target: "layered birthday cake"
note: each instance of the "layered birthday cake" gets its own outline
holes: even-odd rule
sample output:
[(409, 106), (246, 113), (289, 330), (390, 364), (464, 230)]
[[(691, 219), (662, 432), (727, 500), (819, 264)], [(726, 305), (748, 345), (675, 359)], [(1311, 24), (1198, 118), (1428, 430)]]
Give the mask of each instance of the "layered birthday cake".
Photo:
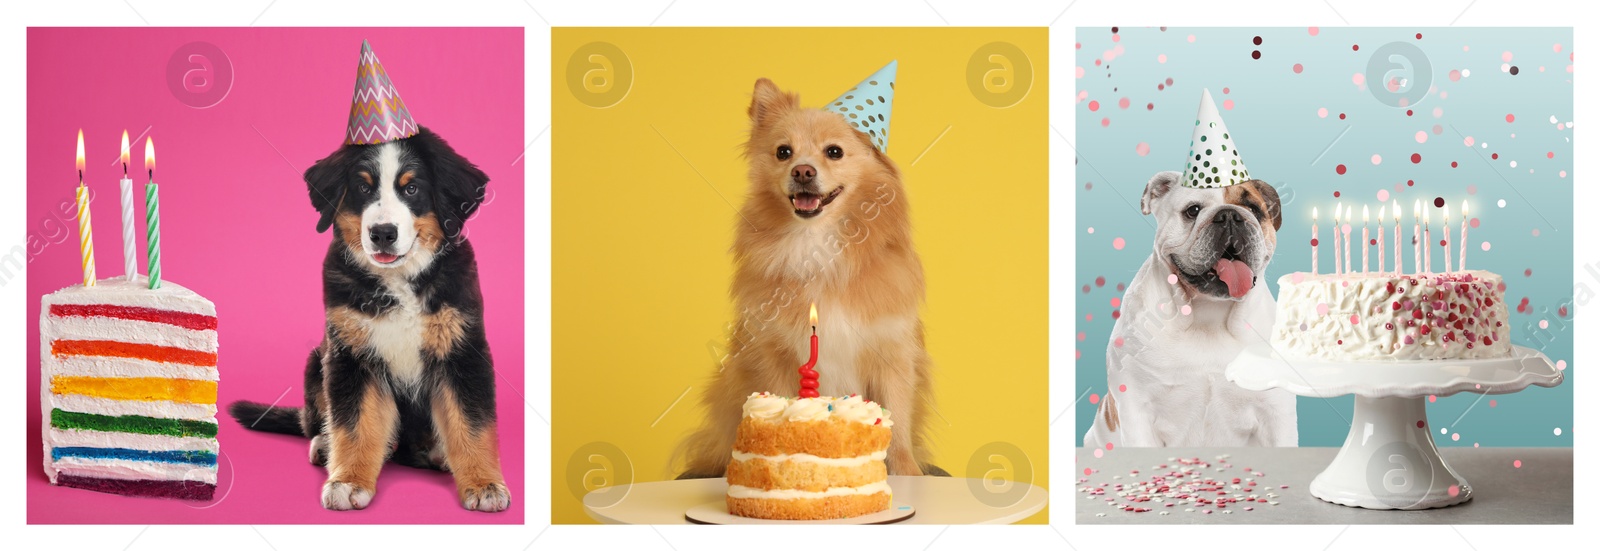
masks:
[(99, 280), (94, 286), (75, 285), (44, 296), (40, 316), (44, 469), (53, 484), (119, 494), (202, 500), (210, 500), (216, 487), (218, 447), (216, 418), (218, 333), (214, 303), (169, 280), (152, 290), (144, 277), (118, 277)]
[(1512, 350), (1509, 338), (1508, 312), (1504, 297), (1505, 286), (1500, 275), (1485, 271), (1471, 270), (1446, 273), (1403, 274), (1363, 272), (1334, 275), (1289, 274), (1280, 278), (1273, 346), (1287, 355), (1342, 361), (1479, 359), (1508, 357)]
[(848, 518), (884, 511), (890, 507), (892, 493), (887, 481), (886, 452), (890, 439), (890, 411), (873, 402), (854, 395), (847, 397), (790, 398), (758, 392), (747, 397), (726, 475), (728, 486), (726, 501), (730, 513), (740, 516), (784, 520), (814, 520)]

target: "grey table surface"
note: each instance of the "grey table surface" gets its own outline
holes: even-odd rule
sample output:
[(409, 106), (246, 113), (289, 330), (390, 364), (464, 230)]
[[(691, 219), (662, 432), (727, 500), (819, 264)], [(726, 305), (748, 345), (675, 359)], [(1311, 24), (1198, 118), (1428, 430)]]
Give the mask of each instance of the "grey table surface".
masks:
[[(1457, 506), (1417, 511), (1375, 510), (1347, 507), (1324, 502), (1310, 494), (1309, 484), (1332, 460), (1339, 448), (1311, 447), (1303, 448), (1117, 448), (1095, 457), (1092, 449), (1077, 448), (1073, 497), (1077, 524), (1573, 524), (1573, 450), (1569, 448), (1440, 448), (1441, 457), (1472, 487), (1472, 500)], [(1125, 504), (1114, 488), (1117, 483), (1128, 484), (1181, 467), (1169, 458), (1196, 458), (1213, 463), (1213, 469), (1203, 469), (1203, 476), (1231, 482), (1235, 477), (1256, 479), (1258, 497), (1272, 491), (1277, 505), (1248, 502), (1230, 504), (1225, 510), (1180, 503), (1166, 507), (1173, 500), (1137, 504), (1155, 510), (1141, 514), (1106, 505), (1106, 496)], [(1087, 489), (1097, 487), (1106, 482), (1105, 496), (1091, 496)], [(1242, 470), (1247, 467), (1263, 474), (1258, 478)], [(1216, 462), (1225, 454), (1227, 465)], [(1168, 469), (1152, 468), (1167, 463)], [(1095, 470), (1085, 476), (1084, 468)]]

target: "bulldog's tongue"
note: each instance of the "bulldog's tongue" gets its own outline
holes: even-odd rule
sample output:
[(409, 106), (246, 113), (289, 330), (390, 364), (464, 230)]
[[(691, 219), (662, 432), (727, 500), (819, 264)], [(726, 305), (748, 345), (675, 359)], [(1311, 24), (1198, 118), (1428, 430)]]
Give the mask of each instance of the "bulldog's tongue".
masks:
[(1219, 278), (1228, 286), (1229, 294), (1235, 298), (1242, 297), (1252, 289), (1254, 276), (1253, 272), (1247, 264), (1238, 260), (1223, 258), (1218, 261), (1214, 268)]

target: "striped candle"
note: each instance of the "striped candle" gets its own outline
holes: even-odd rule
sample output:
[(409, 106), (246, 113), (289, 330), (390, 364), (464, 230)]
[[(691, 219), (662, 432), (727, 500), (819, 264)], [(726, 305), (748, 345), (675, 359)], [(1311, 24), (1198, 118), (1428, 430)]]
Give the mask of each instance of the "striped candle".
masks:
[(89, 287), (95, 286), (97, 277), (95, 267), (94, 251), (88, 192), (87, 187), (80, 182), (76, 195), (77, 199), (80, 236), (80, 247), (84, 280), (84, 286)]
[(159, 289), (161, 285), (160, 254), (160, 230), (158, 186), (153, 179), (153, 171), (155, 166), (153, 138), (146, 138), (146, 151), (145, 166), (147, 170), (148, 182), (146, 187), (147, 215), (147, 248), (149, 289)]
[(122, 219), (122, 234), (125, 276), (130, 281), (136, 281), (137, 273), (137, 263), (135, 221), (136, 216), (133, 202), (132, 181), (128, 176), (129, 162), (129, 143), (128, 134), (125, 129), (122, 135), (119, 159), (125, 175), (119, 182)]

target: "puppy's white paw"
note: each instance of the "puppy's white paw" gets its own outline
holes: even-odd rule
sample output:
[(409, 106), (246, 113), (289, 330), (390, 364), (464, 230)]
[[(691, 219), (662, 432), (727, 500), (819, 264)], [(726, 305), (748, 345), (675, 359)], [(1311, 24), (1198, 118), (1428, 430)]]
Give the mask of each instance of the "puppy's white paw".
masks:
[(460, 493), (462, 506), (469, 510), (488, 512), (500, 512), (508, 508), (511, 502), (511, 496), (506, 486), (502, 483), (493, 483), (477, 488), (463, 488)]
[(326, 454), (325, 441), (323, 435), (319, 434), (312, 438), (309, 447), (309, 460), (312, 465), (317, 466), (324, 466), (326, 463)]
[(324, 484), (322, 495), (322, 505), (328, 510), (358, 510), (366, 508), (374, 497), (373, 491), (349, 483), (330, 480)]

